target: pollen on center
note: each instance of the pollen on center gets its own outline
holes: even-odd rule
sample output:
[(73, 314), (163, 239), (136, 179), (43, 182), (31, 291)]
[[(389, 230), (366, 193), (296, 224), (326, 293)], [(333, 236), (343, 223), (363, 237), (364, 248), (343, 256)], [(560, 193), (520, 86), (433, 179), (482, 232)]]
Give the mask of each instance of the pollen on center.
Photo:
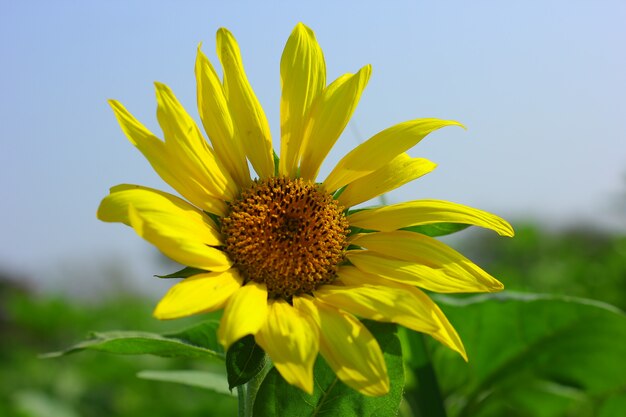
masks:
[(343, 261), (347, 245), (348, 223), (343, 213), (343, 209), (332, 196), (322, 191), (319, 186), (309, 181), (279, 177), (271, 177), (253, 182), (251, 187), (243, 191), (239, 199), (232, 202), (229, 214), (222, 219), (222, 231), (225, 241), (225, 249), (245, 279), (265, 283), (271, 297), (289, 299), (294, 295), (311, 292), (319, 286), (334, 281), (338, 266)]

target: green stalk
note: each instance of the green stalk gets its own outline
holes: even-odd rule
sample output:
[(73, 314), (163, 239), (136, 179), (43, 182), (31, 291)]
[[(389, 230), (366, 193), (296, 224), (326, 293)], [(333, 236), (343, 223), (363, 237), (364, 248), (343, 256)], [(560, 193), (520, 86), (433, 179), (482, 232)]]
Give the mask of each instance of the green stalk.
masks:
[(266, 356), (266, 360), (264, 368), (245, 384), (237, 387), (238, 399), (238, 417), (253, 417), (253, 408), (256, 396), (265, 377), (272, 367), (272, 363), (268, 356)]
[(244, 385), (240, 385), (236, 387), (237, 391), (238, 403), (238, 417), (245, 417), (246, 413), (246, 386)]

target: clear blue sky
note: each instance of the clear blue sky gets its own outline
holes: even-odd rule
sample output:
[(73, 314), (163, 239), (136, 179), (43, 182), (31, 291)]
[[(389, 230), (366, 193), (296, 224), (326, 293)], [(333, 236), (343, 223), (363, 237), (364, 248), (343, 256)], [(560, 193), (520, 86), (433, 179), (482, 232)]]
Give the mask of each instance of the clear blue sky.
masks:
[(288, 34), (299, 20), (314, 29), (325, 54), (330, 79), (370, 63), (374, 72), (353, 120), (328, 160), (327, 168), (359, 141), (395, 123), (418, 117), (452, 118), (465, 123), (469, 130), (449, 128), (435, 134), (410, 152), (440, 164), (435, 172), (389, 195), (391, 201), (422, 198), (439, 198), (472, 205), (515, 219), (533, 217), (561, 223), (585, 218), (617, 226), (626, 219), (611, 210), (611, 200), (624, 191), (626, 168), (626, 1), (611, 1), (396, 1), (300, 2), (186, 1), (0, 1), (0, 141), (0, 269), (41, 277), (67, 269), (79, 269), (92, 276), (110, 259), (131, 260), (131, 266), (144, 275), (149, 249), (129, 228), (97, 222), (94, 212), (111, 185), (127, 182), (167, 189), (139, 153), (124, 139), (105, 100), (112, 97), (121, 101), (141, 120), (158, 134), (152, 81), (166, 82), (197, 120), (193, 67), (198, 41), (215, 63), (215, 31), (222, 26), (229, 28), (239, 41), (248, 75), (268, 115), (274, 136), (278, 137), (279, 59)]

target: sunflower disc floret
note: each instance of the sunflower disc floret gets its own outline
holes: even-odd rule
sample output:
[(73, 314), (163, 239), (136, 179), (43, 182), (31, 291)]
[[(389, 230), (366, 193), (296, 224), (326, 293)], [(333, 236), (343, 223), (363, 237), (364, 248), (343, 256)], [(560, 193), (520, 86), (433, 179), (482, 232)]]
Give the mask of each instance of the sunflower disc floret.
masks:
[(246, 280), (251, 280), (266, 284), (270, 297), (278, 297), (289, 300), (293, 295), (311, 292), (323, 284), (331, 283), (336, 277), (338, 266), (344, 259), (349, 227), (342, 208), (329, 194), (322, 191), (319, 186), (308, 181), (278, 177), (271, 177), (264, 180), (257, 180), (231, 205), (229, 214), (222, 219), (222, 231), (227, 252)]

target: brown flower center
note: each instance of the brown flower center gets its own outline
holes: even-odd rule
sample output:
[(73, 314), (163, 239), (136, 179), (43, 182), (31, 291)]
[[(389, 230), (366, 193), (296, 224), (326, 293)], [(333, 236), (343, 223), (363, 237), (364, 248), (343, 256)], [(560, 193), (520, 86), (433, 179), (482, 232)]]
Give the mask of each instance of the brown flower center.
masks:
[(317, 185), (301, 179), (272, 177), (255, 181), (252, 186), (243, 192), (238, 200), (232, 202), (229, 215), (222, 219), (222, 228), (227, 252), (245, 278), (266, 284), (270, 296), (289, 299), (294, 295), (311, 292), (319, 286), (335, 279), (338, 266), (343, 260), (347, 244), (348, 224), (341, 207), (330, 195), (321, 191)]

